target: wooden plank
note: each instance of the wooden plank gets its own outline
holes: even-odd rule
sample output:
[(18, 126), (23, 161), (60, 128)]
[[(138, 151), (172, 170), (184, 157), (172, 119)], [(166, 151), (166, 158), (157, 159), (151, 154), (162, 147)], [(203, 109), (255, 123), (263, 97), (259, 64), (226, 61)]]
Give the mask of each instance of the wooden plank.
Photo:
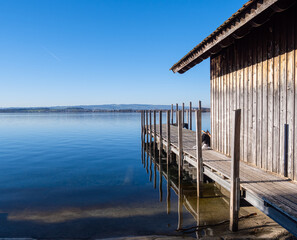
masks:
[(229, 120), (229, 133), (228, 133), (230, 137), (229, 138), (229, 155), (228, 153), (229, 157), (231, 153), (231, 142), (232, 130), (231, 113), (232, 113), (234, 109), (234, 105), (233, 100), (234, 102), (233, 93), (233, 67), (232, 69), (233, 63), (233, 53), (232, 48), (228, 48), (229, 55), (228, 56), (229, 68), (229, 100), (229, 116), (228, 114)]
[(262, 31), (258, 32), (257, 41), (257, 131), (257, 145), (256, 150), (257, 158), (256, 165), (261, 168), (262, 166), (262, 136), (263, 132), (262, 125), (263, 121), (262, 117), (263, 111), (262, 113), (263, 107), (263, 100), (262, 96), (263, 86), (263, 77), (262, 75), (263, 71), (262, 53), (263, 49), (262, 44), (263, 46), (263, 35)]
[[(297, 14), (295, 14), (294, 25), (294, 38), (295, 42), (294, 53), (294, 74), (295, 92), (295, 111), (294, 134), (294, 174), (293, 180), (297, 180)], [(295, 13), (297, 9), (296, 5), (295, 4)]]
[(248, 88), (249, 90), (248, 83), (249, 85), (248, 72), (248, 54), (246, 54), (246, 48), (248, 45), (248, 40), (245, 38), (243, 43), (245, 47), (242, 58), (243, 58), (243, 66), (244, 74), (243, 79), (244, 83), (243, 87), (244, 91), (244, 98), (242, 112), (243, 110), (243, 130), (244, 128), (243, 135), (244, 139), (243, 140), (243, 144), (242, 148), (243, 154), (243, 159), (246, 163), (248, 160), (248, 134), (249, 130), (248, 125), (249, 127), (248, 118), (248, 105), (249, 95)]
[(295, 91), (294, 68), (294, 62), (295, 58), (294, 53), (294, 20), (296, 13), (294, 8), (291, 8), (287, 14), (288, 15), (287, 19), (290, 24), (288, 24), (287, 43), (287, 73), (286, 77), (287, 81), (287, 108), (286, 106), (287, 112), (287, 121), (286, 121), (289, 126), (288, 147), (288, 177), (294, 180), (294, 134), (295, 126), (294, 128), (295, 120)]
[(253, 138), (252, 145), (252, 164), (256, 165), (257, 163), (257, 144), (258, 140), (257, 131), (257, 112), (258, 114), (257, 108), (258, 104), (257, 103), (257, 86), (258, 88), (257, 81), (257, 45), (255, 41), (253, 41), (252, 44), (253, 53), (252, 57), (253, 69), (253, 108), (252, 129), (253, 127), (252, 136), (252, 140)]
[(267, 157), (268, 153), (268, 144), (267, 146), (268, 140), (268, 84), (268, 75), (267, 71), (268, 67), (267, 54), (267, 48), (268, 40), (267, 42), (268, 34), (268, 29), (264, 30), (263, 29), (263, 34), (262, 55), (262, 105), (262, 115), (261, 119), (262, 123), (262, 131), (261, 135), (262, 137), (261, 150), (262, 162), (261, 167), (266, 170), (268, 170), (268, 161)]
[[(210, 130), (212, 134), (213, 132), (213, 113), (214, 115), (213, 109), (214, 111), (213, 106), (213, 86), (214, 88), (213, 79), (214, 79), (213, 72), (213, 59), (211, 56), (210, 61), (210, 93), (211, 91), (210, 98), (210, 112), (211, 120), (210, 118), (211, 124), (211, 128)], [(213, 148), (213, 138), (211, 138), (211, 145)]]
[(289, 131), (289, 126), (288, 124), (284, 124), (284, 153), (283, 171), (283, 175), (286, 177), (288, 177), (288, 147)]
[(222, 138), (223, 140), (222, 131), (222, 117), (223, 119), (222, 112), (222, 83), (222, 56), (220, 56), (222, 55), (218, 56), (219, 63), (218, 70), (218, 81), (219, 79), (218, 85), (219, 83), (218, 90), (218, 114), (219, 112), (218, 121), (218, 127), (217, 132), (218, 130), (218, 150), (219, 152), (223, 152), (223, 143)]
[(254, 140), (253, 137), (253, 60), (253, 52), (252, 48), (253, 46), (252, 41), (252, 37), (250, 36), (249, 35), (247, 43), (248, 51), (248, 60), (247, 58), (248, 64), (248, 92), (249, 96), (248, 103), (248, 119), (247, 123), (248, 127), (248, 132), (247, 151), (247, 162), (252, 163), (253, 163), (253, 144), (252, 144)]
[(273, 70), (274, 66), (273, 53), (274, 49), (273, 40), (273, 34), (274, 28), (273, 24), (270, 24), (268, 28), (272, 30), (268, 32), (268, 44), (267, 49), (268, 67), (267, 72), (268, 70), (268, 77), (267, 81), (268, 87), (268, 128), (268, 134), (267, 139), (268, 137), (268, 141), (267, 148), (268, 146), (267, 163), (267, 168), (269, 171), (273, 171), (272, 164), (273, 166), (273, 158), (274, 140), (274, 136), (273, 132), (274, 128), (274, 103), (273, 105), (274, 97), (274, 72)]
[(229, 61), (229, 55), (230, 53), (229, 48), (227, 48), (226, 53), (226, 61), (228, 64), (227, 63), (225, 67), (226, 69), (226, 147), (226, 155), (230, 156), (230, 75), (229, 66), (228, 66), (230, 62)]
[(221, 55), (223, 60), (222, 60), (221, 64), (222, 72), (221, 70), (222, 88), (221, 97), (222, 103), (221, 101), (222, 111), (222, 119), (221, 117), (222, 125), (222, 140), (221, 138), (222, 144), (222, 153), (226, 154), (226, 107), (226, 101), (225, 103), (226, 98), (225, 94), (226, 86), (226, 78), (225, 71), (226, 63), (225, 56), (225, 52), (226, 51), (222, 50)]
[[(244, 128), (244, 81), (243, 62), (245, 52), (245, 48), (242, 47), (242, 45), (240, 46), (238, 53), (239, 59), (239, 74), (240, 78), (239, 87), (239, 100), (240, 98), (239, 105), (239, 109), (241, 109), (241, 116), (242, 114), (240, 128), (241, 128), (240, 133), (241, 131), (240, 140), (240, 145), (243, 147), (245, 147), (244, 140), (244, 133), (245, 135)], [(240, 151), (240, 158), (243, 162), (244, 160), (244, 154), (243, 156), (244, 151)], [(242, 38), (241, 43), (242, 44), (242, 43), (243, 39)]]
[(234, 129), (232, 139), (233, 143), (232, 148), (232, 154), (231, 175), (231, 182), (230, 203), (230, 231), (237, 231), (238, 229), (238, 217), (240, 205), (239, 200), (240, 202), (240, 185), (239, 174), (240, 152), (240, 136), (241, 114), (241, 110), (239, 109), (234, 111), (234, 115), (233, 128)]
[(274, 86), (274, 95), (273, 93), (274, 98), (273, 102), (274, 108), (274, 117), (273, 146), (273, 152), (272, 171), (276, 173), (280, 172), (279, 171), (280, 153), (280, 54), (280, 33), (279, 35), (280, 29), (280, 25), (279, 21), (275, 21), (274, 24), (273, 39), (274, 51), (273, 60), (274, 70), (273, 74)]
[[(284, 124), (286, 124), (287, 120), (287, 110), (286, 112), (287, 104), (287, 60), (287, 54), (286, 50), (287, 46), (287, 23), (283, 15), (281, 15), (280, 21), (281, 25), (280, 38), (280, 141), (283, 142), (284, 140)], [(279, 170), (279, 174), (284, 175), (284, 158), (283, 160), (284, 152), (284, 145), (280, 143), (280, 155)]]

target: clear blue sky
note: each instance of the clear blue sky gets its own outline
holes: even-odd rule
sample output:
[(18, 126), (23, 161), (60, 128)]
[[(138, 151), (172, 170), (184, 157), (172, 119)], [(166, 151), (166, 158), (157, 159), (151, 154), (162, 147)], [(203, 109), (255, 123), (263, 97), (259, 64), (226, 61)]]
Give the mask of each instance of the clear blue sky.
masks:
[(209, 59), (184, 74), (173, 74), (169, 68), (221, 24), (244, 4), (247, 0), (146, 0), (17, 0), (0, 0), (0, 18), (1, 22), (0, 35), (0, 63), (1, 67), (0, 76), (1, 83), (0, 92), (0, 107), (25, 106), (83, 105), (96, 104), (123, 103), (168, 104), (202, 100), (203, 106), (209, 106), (210, 99), (209, 80)]

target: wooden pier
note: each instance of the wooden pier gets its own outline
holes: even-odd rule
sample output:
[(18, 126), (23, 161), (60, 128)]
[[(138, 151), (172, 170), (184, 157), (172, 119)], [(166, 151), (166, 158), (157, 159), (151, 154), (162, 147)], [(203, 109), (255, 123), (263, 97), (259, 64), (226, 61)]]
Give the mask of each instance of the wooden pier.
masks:
[[(297, 237), (297, 184), (288, 179), (247, 164), (247, 163), (240, 161), (240, 168), (238, 163), (240, 182), (238, 178), (238, 190), (240, 187), (240, 195), (231, 197), (231, 206), (236, 209), (230, 209), (230, 213), (236, 214), (240, 205), (236, 206), (232, 206), (232, 201), (240, 201), (240, 197), (244, 199), (270, 217)], [(197, 170), (197, 185), (199, 190), (200, 179), (197, 158), (199, 150), (197, 152), (197, 136), (196, 132), (189, 129), (181, 128), (181, 124), (177, 124), (173, 125), (173, 119), (167, 119), (166, 124), (157, 124), (155, 115), (157, 114), (154, 110), (154, 122), (150, 124), (144, 120), (147, 112), (142, 113), (142, 130), (143, 135), (149, 135), (151, 143), (160, 150), (170, 156), (173, 152), (176, 156), (177, 162), (181, 169), (186, 164)], [(232, 184), (236, 183), (236, 179), (232, 179), (232, 162), (232, 158), (213, 150), (200, 150), (202, 156), (201, 161), (201, 176), (205, 175), (229, 191), (231, 192)], [(181, 111), (177, 111), (178, 120), (181, 123), (182, 119), (178, 116), (182, 116)], [(236, 223), (229, 228), (236, 231), (238, 225)], [(197, 191), (197, 195), (203, 196), (203, 192)], [(168, 118), (174, 114), (167, 112), (167, 118)], [(231, 217), (230, 221), (236, 220), (236, 216), (233, 218)], [(162, 119), (159, 118), (159, 123), (162, 123)], [(237, 194), (233, 188), (233, 193)]]

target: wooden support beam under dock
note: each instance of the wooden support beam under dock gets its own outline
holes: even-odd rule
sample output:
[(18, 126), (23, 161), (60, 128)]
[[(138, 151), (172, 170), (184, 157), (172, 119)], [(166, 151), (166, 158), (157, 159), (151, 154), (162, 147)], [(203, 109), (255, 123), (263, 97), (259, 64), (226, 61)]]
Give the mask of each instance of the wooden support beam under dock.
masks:
[[(243, 198), (251, 204), (259, 209), (297, 237), (297, 184), (286, 178), (275, 175), (241, 161), (240, 164), (239, 174), (240, 178), (240, 186)], [(216, 182), (229, 191), (231, 191), (231, 187), (232, 163), (231, 158), (212, 150), (202, 150), (203, 166), (203, 174), (214, 180)], [(170, 151), (178, 156), (182, 155), (182, 161), (194, 167), (197, 167), (196, 136), (196, 132), (177, 126), (170, 125)], [(168, 125), (163, 123), (162, 130), (162, 137), (160, 137), (159, 126), (154, 126), (154, 130), (149, 132), (157, 142), (162, 142), (163, 150), (167, 151), (168, 138), (167, 131)], [(182, 146), (178, 138), (179, 132), (182, 134)], [(178, 147), (181, 146), (182, 150)]]

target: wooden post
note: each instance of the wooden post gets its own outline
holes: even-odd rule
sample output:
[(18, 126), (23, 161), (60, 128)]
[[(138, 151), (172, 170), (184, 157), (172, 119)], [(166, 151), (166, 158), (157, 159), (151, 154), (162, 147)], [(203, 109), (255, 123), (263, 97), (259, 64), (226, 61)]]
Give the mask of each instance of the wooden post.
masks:
[(200, 109), (196, 111), (196, 147), (197, 169), (197, 197), (198, 199), (201, 195), (201, 188), (203, 172), (202, 153), (202, 148), (201, 129), (201, 111)]
[(150, 109), (149, 114), (149, 123), (150, 137), (150, 152), (151, 154), (152, 146), (152, 116), (151, 112), (152, 112)]
[(190, 102), (189, 111), (189, 129), (192, 130), (192, 102)]
[(156, 146), (157, 142), (156, 129), (156, 110), (153, 111), (154, 125), (154, 142), (153, 149), (155, 158), (156, 156), (156, 149), (157, 151)]
[(163, 193), (162, 190), (162, 151), (163, 147), (162, 140), (162, 111), (160, 111), (159, 114), (159, 135), (160, 139), (159, 144), (159, 188), (160, 198), (160, 202), (162, 202)]
[(284, 176), (287, 177), (288, 177), (288, 151), (289, 135), (289, 126), (288, 124), (284, 124)]
[(149, 137), (148, 132), (148, 110), (146, 110), (146, 141), (147, 147), (146, 145), (146, 150), (148, 150), (148, 141)]
[(184, 121), (185, 123), (184, 118), (185, 120), (184, 113), (185, 109), (184, 108), (184, 103), (182, 103), (182, 127), (184, 127)]
[(171, 163), (171, 142), (170, 127), (170, 118), (169, 120), (170, 114), (169, 116), (170, 112), (168, 110), (167, 115), (167, 168), (169, 167), (169, 163)]
[(141, 111), (141, 142), (143, 139), (143, 111)]
[(182, 112), (180, 111), (178, 111), (178, 154), (179, 152), (178, 161), (178, 170), (179, 178), (180, 180), (182, 176), (183, 160), (183, 147), (182, 130)]
[[(186, 121), (189, 126), (189, 110), (186, 110)], [(187, 126), (187, 128), (188, 128), (188, 127)]]
[(171, 123), (173, 126), (173, 117), (174, 113), (173, 104), (171, 104)]
[(178, 103), (176, 103), (176, 125), (178, 121)]
[(162, 111), (159, 111), (159, 158), (161, 158), (162, 154)]
[(241, 109), (238, 109), (234, 111), (233, 123), (233, 133), (232, 140), (233, 142), (231, 155), (232, 153), (231, 170), (231, 181), (230, 204), (230, 225), (229, 227), (230, 231), (237, 231), (238, 229), (238, 217), (240, 205), (240, 185), (239, 172), (240, 166), (239, 168), (240, 162), (240, 136), (241, 114)]

